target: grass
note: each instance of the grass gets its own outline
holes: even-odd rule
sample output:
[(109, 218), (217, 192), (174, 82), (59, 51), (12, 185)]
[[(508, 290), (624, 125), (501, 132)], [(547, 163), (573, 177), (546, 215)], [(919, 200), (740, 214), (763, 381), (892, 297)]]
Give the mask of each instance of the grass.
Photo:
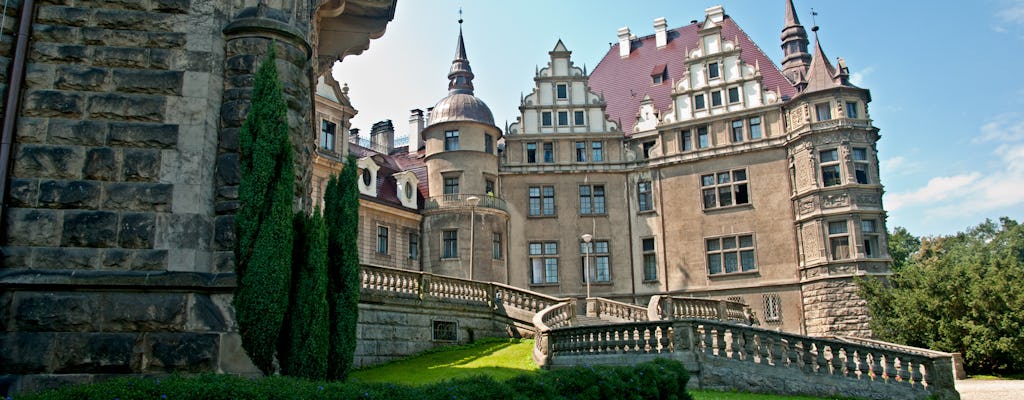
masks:
[[(489, 376), (498, 380), (504, 380), (520, 375), (536, 373), (539, 369), (532, 359), (533, 340), (525, 339), (484, 339), (471, 344), (443, 347), (390, 363), (358, 370), (352, 373), (350, 379), (357, 382), (405, 384), (419, 386), (440, 382), (448, 379), (482, 375)], [(695, 400), (818, 400), (821, 398), (800, 396), (788, 396), (712, 391), (692, 391)]]

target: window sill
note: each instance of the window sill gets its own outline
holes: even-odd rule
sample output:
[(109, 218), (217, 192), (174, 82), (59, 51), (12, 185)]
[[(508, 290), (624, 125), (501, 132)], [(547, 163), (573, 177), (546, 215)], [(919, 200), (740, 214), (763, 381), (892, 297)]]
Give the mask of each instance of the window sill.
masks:
[(553, 214), (549, 215), (528, 215), (528, 219), (555, 219), (557, 218), (557, 214)]
[(641, 210), (636, 213), (639, 215), (647, 216), (651, 215), (655, 215), (657, 214), (656, 210), (652, 209), (648, 209), (650, 210)]
[(658, 284), (661, 282), (658, 280), (643, 280), (642, 283), (646, 285), (649, 285)]
[(606, 213), (592, 213), (590, 214), (581, 214), (578, 216), (583, 217), (606, 217), (609, 215)]
[(451, 257), (449, 258), (443, 257), (439, 260), (444, 261), (458, 261), (461, 259), (458, 257)]
[(531, 287), (558, 287), (559, 283), (555, 282), (557, 283), (532, 283), (528, 285)]
[(751, 202), (745, 204), (733, 205), (721, 207), (709, 208), (703, 209), (704, 213), (708, 214), (708, 213), (712, 214), (721, 212), (722, 213), (739, 210), (750, 209), (754, 208)]
[(756, 270), (748, 271), (734, 272), (713, 274), (709, 274), (708, 277), (712, 279), (718, 278), (737, 277), (743, 277), (754, 276), (759, 275), (759, 270), (754, 269)]
[[(595, 286), (610, 287), (613, 285), (611, 281), (602, 281), (598, 282), (594, 282), (590, 283), (590, 286)], [(581, 287), (583, 287), (587, 286), (587, 282), (583, 282), (582, 284), (581, 282)]]

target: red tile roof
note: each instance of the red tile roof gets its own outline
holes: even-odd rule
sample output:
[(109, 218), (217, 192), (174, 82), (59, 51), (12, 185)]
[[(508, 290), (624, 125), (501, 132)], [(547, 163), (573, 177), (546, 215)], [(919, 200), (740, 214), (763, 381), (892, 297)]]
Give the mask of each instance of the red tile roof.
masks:
[(417, 209), (422, 209), (425, 199), (429, 193), (428, 176), (426, 166), (420, 153), (396, 153), (388, 155), (377, 152), (354, 143), (349, 143), (350, 153), (359, 158), (372, 157), (374, 161), (380, 168), (377, 174), (377, 197), (361, 195), (361, 198), (404, 209), (397, 192), (397, 181), (392, 175), (398, 172), (407, 171), (413, 172), (419, 181), (418, 188), (420, 195), (417, 199)]
[[(701, 24), (691, 24), (668, 31), (668, 44), (659, 50), (656, 46), (654, 34), (632, 42), (632, 49), (629, 58), (619, 57), (618, 44), (613, 45), (592, 72), (589, 81), (592, 91), (603, 94), (607, 103), (607, 112), (613, 121), (621, 121), (621, 127), (627, 136), (631, 135), (641, 100), (647, 95), (652, 98), (654, 106), (664, 114), (671, 104), (671, 82), (653, 86), (650, 71), (654, 71), (659, 64), (667, 64), (669, 81), (676, 81), (685, 74), (685, 60), (688, 50), (698, 47), (698, 32)], [(781, 92), (781, 98), (793, 98), (797, 93), (795, 87), (784, 77), (776, 65), (730, 17), (726, 16), (721, 25), (721, 35), (724, 40), (736, 41), (741, 51), (741, 59), (748, 65), (759, 65), (763, 88)]]

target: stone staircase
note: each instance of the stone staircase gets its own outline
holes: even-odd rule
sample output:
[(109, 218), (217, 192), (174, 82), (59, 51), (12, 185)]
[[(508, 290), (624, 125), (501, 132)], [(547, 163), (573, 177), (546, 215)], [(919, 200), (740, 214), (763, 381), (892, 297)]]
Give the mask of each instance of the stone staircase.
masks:
[(571, 326), (589, 326), (604, 325), (610, 323), (595, 316), (577, 315), (573, 322)]

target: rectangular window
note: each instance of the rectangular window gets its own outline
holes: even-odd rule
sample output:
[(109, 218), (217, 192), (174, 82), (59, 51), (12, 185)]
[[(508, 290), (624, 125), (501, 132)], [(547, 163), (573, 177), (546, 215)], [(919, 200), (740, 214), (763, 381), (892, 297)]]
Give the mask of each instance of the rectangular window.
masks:
[(530, 242), (528, 246), (531, 276), (530, 279), (531, 284), (558, 284), (558, 247), (556, 242)]
[(558, 111), (557, 114), (557, 122), (559, 126), (566, 126), (569, 124), (568, 117), (568, 111)]
[(693, 146), (691, 134), (690, 130), (682, 130), (680, 133), (680, 151), (684, 152), (692, 150)]
[(603, 161), (603, 146), (602, 142), (591, 142), (592, 158), (592, 162), (599, 162)]
[(712, 174), (701, 175), (702, 195), (704, 207), (706, 209), (736, 205), (749, 204), (748, 182), (746, 173), (746, 169), (735, 169), (737, 170), (719, 172)]
[(768, 293), (763, 295), (763, 306), (765, 322), (779, 324), (782, 320), (781, 313), (781, 298), (779, 294), (775, 293)]
[(705, 109), (705, 99), (704, 94), (698, 94), (694, 95), (694, 109), (696, 110), (700, 110)]
[[(593, 282), (600, 283), (610, 282), (610, 276), (609, 247), (607, 241), (594, 241), (590, 243), (580, 242), (581, 267), (583, 282), (587, 282), (589, 278), (593, 278)], [(590, 269), (589, 274), (586, 269), (588, 265), (584, 257), (589, 253), (590, 261), (589, 265)]]
[(444, 151), (459, 150), (459, 130), (450, 130), (445, 132)]
[(580, 215), (600, 215), (606, 213), (605, 206), (605, 191), (603, 185), (579, 185), (580, 207)]
[(584, 111), (578, 110), (574, 112), (574, 125), (579, 126), (581, 126), (585, 124), (585, 115)]
[(857, 147), (851, 149), (856, 182), (859, 184), (869, 184), (868, 171), (868, 167), (867, 148), (855, 148)]
[(492, 259), (497, 260), (502, 259), (503, 250), (502, 249), (502, 237), (500, 233), (494, 232), (492, 235)]
[(454, 195), (459, 194), (459, 177), (444, 177), (444, 195)]
[(551, 216), (555, 215), (555, 204), (554, 200), (555, 192), (553, 186), (533, 186), (529, 188), (529, 216)]
[(655, 249), (655, 238), (642, 238), (643, 264), (643, 280), (646, 282), (657, 281), (657, 259)]
[(327, 120), (322, 120), (321, 133), (322, 133), (321, 138), (322, 136), (321, 146), (324, 150), (331, 151), (335, 151), (336, 124)]
[(709, 63), (707, 66), (708, 76), (709, 80), (718, 78), (720, 75), (719, 67), (718, 63)]
[(568, 95), (568, 85), (566, 84), (556, 84), (556, 98), (559, 99), (567, 99)]
[(578, 141), (580, 142), (575, 142), (576, 162), (586, 162), (587, 153), (586, 142)]
[(416, 260), (419, 256), (419, 235), (415, 233), (410, 233), (408, 236), (408, 249), (409, 259)]
[(442, 248), (442, 258), (446, 258), (450, 259), (454, 258), (458, 258), (458, 245), (457, 230), (446, 230), (442, 232), (442, 239), (443, 243)]
[(389, 230), (388, 227), (382, 226), (378, 226), (377, 233), (377, 247), (376, 252), (379, 254), (388, 254), (388, 248), (389, 242), (388, 238), (389, 234)]
[(735, 143), (742, 142), (744, 138), (744, 120), (734, 120), (731, 125), (732, 141)]
[(646, 159), (650, 158), (650, 153), (651, 151), (654, 147), (656, 142), (654, 141), (650, 141), (642, 143), (642, 150), (643, 158)]
[(830, 247), (833, 260), (840, 260), (850, 258), (849, 245), (848, 226), (847, 221), (833, 221), (828, 223), (828, 230)]
[(876, 224), (876, 220), (861, 220), (861, 229), (863, 238), (864, 252), (866, 257), (871, 258), (876, 258), (881, 256), (879, 244), (879, 232)]
[(532, 142), (526, 144), (526, 153), (527, 163), (537, 163), (537, 144)]
[(753, 140), (759, 139), (762, 137), (762, 133), (761, 118), (759, 117), (752, 117), (748, 119), (748, 123), (750, 132), (750, 139)]
[(649, 211), (653, 209), (652, 195), (651, 188), (651, 181), (639, 181), (638, 184), (638, 207), (639, 211)]
[(433, 321), (432, 320), (433, 326), (432, 332), (434, 341), (453, 342), (458, 342), (458, 331), (457, 322), (453, 321), (435, 321), (437, 320)]
[(495, 192), (495, 184), (494, 180), (490, 179), (485, 179), (485, 193), (489, 196), (494, 196)]
[(710, 145), (710, 139), (707, 126), (697, 127), (697, 144), (699, 149), (708, 148)]
[(488, 154), (493, 154), (493, 137), (490, 135), (485, 135), (485, 146), (484, 151)]
[(755, 249), (753, 235), (740, 235), (706, 239), (706, 248), (708, 268), (708, 273), (712, 275), (756, 271)]
[(830, 104), (828, 103), (822, 103), (815, 105), (815, 109), (816, 113), (817, 121), (826, 121), (832, 119), (831, 115)]
[(858, 118), (857, 106), (857, 102), (846, 102), (846, 117), (849, 118)]
[(822, 180), (824, 187), (836, 186), (841, 184), (841, 179), (840, 166), (837, 149), (832, 149), (828, 150), (820, 151), (819, 158)]
[(737, 103), (740, 101), (739, 88), (737, 87), (732, 87), (727, 89), (728, 97), (728, 101), (731, 105), (733, 103)]
[(544, 142), (543, 145), (543, 157), (545, 163), (554, 163), (554, 158), (553, 143), (551, 142)]
[(549, 127), (547, 126), (552, 126), (552, 112), (548, 111), (545, 111), (541, 113), (542, 119), (542, 126)]
[(721, 91), (713, 91), (711, 94), (711, 103), (712, 107), (718, 107), (722, 105), (723, 104), (722, 93)]

